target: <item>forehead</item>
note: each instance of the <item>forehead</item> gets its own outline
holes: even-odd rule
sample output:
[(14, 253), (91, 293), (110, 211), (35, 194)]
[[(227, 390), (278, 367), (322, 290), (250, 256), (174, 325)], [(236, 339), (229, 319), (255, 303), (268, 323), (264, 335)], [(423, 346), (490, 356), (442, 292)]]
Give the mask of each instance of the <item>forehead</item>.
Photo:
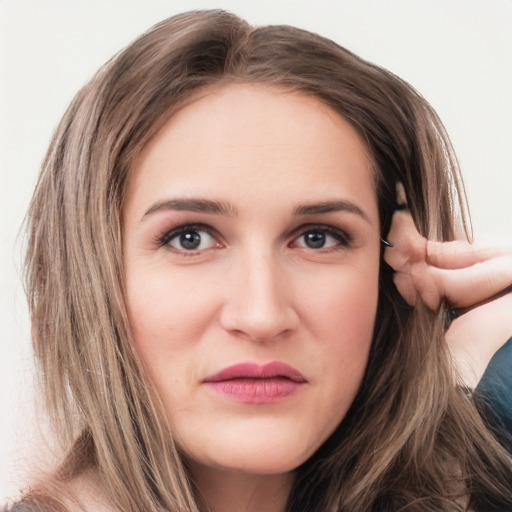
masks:
[(309, 96), (264, 85), (232, 84), (204, 91), (178, 111), (144, 149), (134, 167), (129, 185), (128, 195), (148, 195), (174, 188), (168, 192), (186, 195), (238, 194), (240, 198), (250, 190), (268, 196), (274, 191), (285, 192), (289, 198), (307, 193), (313, 201), (318, 194), (323, 199), (337, 188), (350, 195), (365, 192), (366, 198), (375, 199), (372, 161), (365, 144), (355, 129), (340, 115), (321, 101)]

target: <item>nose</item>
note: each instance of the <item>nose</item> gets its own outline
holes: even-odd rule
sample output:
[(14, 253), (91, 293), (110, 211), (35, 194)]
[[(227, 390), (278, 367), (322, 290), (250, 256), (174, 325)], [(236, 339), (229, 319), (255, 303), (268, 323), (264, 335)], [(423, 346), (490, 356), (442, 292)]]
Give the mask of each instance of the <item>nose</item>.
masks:
[(236, 265), (236, 269), (231, 268), (229, 280), (226, 291), (226, 298), (221, 315), (221, 324), (224, 329), (237, 336), (255, 341), (264, 342), (271, 341), (291, 334), (298, 326), (299, 318), (293, 302), (293, 291), (287, 273), (272, 254), (260, 252), (242, 256)]

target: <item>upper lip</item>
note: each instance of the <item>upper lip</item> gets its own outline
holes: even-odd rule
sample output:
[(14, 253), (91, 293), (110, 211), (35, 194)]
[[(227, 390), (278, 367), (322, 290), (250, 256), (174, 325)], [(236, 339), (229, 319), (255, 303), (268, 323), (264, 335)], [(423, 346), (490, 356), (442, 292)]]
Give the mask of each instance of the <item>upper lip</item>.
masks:
[(296, 382), (307, 382), (307, 379), (295, 368), (283, 362), (273, 362), (262, 365), (250, 362), (246, 362), (227, 367), (216, 373), (208, 376), (204, 380), (204, 382), (219, 382), (241, 378), (254, 379), (265, 379), (282, 377), (287, 378)]

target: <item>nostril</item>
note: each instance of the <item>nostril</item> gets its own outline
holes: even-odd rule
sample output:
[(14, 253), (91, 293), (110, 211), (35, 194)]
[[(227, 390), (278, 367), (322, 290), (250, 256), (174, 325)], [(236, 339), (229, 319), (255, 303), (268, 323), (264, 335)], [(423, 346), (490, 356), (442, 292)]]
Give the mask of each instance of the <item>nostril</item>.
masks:
[(259, 344), (263, 344), (287, 337), (291, 335), (297, 327), (298, 323), (298, 317), (294, 310), (290, 307), (279, 308), (272, 311), (258, 310), (245, 308), (243, 305), (239, 304), (225, 307), (220, 320), (222, 328), (237, 337), (246, 339)]

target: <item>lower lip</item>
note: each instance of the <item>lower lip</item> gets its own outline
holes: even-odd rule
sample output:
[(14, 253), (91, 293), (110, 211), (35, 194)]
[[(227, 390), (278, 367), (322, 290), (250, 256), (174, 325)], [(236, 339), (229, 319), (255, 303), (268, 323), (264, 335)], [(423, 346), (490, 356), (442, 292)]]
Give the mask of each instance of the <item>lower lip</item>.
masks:
[(297, 382), (290, 379), (277, 377), (277, 378), (245, 379), (236, 379), (214, 382), (207, 382), (208, 386), (218, 393), (226, 396), (236, 401), (247, 403), (271, 403), (276, 402), (290, 395), (299, 389), (305, 382)]

